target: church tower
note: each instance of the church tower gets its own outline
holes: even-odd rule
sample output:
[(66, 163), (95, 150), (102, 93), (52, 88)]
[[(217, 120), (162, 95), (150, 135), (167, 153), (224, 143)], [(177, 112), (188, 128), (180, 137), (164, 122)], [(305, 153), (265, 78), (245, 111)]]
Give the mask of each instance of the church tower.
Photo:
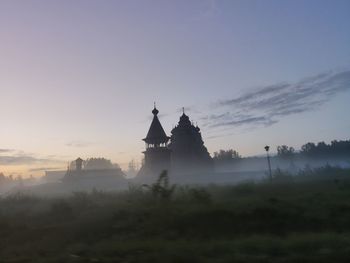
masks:
[(213, 163), (209, 153), (207, 149), (204, 144), (200, 131), (199, 127), (193, 125), (183, 109), (183, 113), (180, 118), (178, 125), (174, 127), (171, 133), (171, 143), (168, 145), (171, 150), (171, 164), (172, 170), (176, 173), (188, 173), (207, 172), (212, 171), (213, 167)]
[(144, 153), (144, 163), (140, 170), (139, 174), (143, 175), (145, 174), (154, 176), (158, 176), (163, 170), (169, 170), (170, 166), (170, 155), (171, 151), (168, 147), (168, 142), (170, 138), (167, 136), (157, 116), (159, 112), (155, 105), (153, 111), (152, 109), (153, 118), (152, 122), (146, 137), (142, 140), (146, 143), (146, 150), (142, 153)]

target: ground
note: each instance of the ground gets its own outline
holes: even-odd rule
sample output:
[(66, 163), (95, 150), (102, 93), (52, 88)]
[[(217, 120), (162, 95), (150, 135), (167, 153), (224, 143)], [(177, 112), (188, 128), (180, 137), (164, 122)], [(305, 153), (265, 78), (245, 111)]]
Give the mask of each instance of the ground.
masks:
[(77, 192), (65, 197), (39, 197), (18, 193), (0, 199), (0, 262), (250, 262), (350, 262), (350, 170), (328, 168), (314, 173), (292, 177), (283, 173), (277, 174), (272, 182), (266, 181), (258, 183), (247, 182), (234, 186), (224, 186), (210, 185), (203, 187), (173, 186), (162, 182), (147, 186), (130, 186), (129, 190), (122, 192)]

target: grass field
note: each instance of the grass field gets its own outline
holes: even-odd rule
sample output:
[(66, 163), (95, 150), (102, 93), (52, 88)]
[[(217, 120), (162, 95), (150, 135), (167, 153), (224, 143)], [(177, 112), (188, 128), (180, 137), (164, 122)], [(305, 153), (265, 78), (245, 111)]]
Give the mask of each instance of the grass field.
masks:
[(93, 191), (89, 193), (78, 192), (66, 197), (44, 198), (17, 193), (0, 199), (0, 262), (316, 262), (350, 262), (350, 170), (326, 167), (318, 170), (305, 170), (297, 176), (291, 176), (281, 171), (277, 171), (272, 182), (252, 183), (248, 182), (233, 186), (179, 187), (168, 184), (165, 177), (160, 182), (147, 186), (130, 186), (130, 190), (118, 193)]

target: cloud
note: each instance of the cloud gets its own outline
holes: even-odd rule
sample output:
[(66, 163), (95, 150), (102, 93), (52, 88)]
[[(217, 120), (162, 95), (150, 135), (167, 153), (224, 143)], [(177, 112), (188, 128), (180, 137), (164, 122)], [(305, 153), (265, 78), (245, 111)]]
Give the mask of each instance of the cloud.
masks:
[(5, 165), (3, 166), (10, 165), (23, 165), (44, 164), (61, 163), (65, 163), (66, 161), (53, 158), (46, 157), (42, 158), (36, 156), (35, 154), (25, 153), (24, 152), (15, 150), (11, 150), (9, 155), (9, 152), (5, 155), (0, 155), (0, 165)]
[(37, 167), (39, 168), (35, 168), (29, 169), (29, 172), (35, 172), (46, 171), (59, 170), (63, 168), (61, 167)]
[(280, 121), (283, 117), (291, 115), (298, 114), (318, 109), (324, 104), (332, 99), (338, 93), (350, 90), (350, 70), (336, 71), (331, 71), (307, 78), (301, 80), (295, 83), (281, 83), (258, 88), (231, 99), (222, 100), (213, 104), (213, 114), (200, 117), (205, 122), (204, 125), (210, 128), (227, 127), (263, 127), (270, 126)]
[(260, 117), (252, 117), (237, 119), (219, 123), (214, 124), (209, 126), (209, 127), (228, 126), (238, 126), (254, 124), (254, 125), (259, 124), (257, 125), (269, 126), (277, 122), (261, 115)]
[(25, 165), (32, 164), (40, 162), (46, 162), (50, 160), (46, 159), (43, 159), (37, 158), (33, 156), (27, 155), (16, 155), (12, 156), (0, 156), (0, 164), (3, 165)]
[(93, 145), (93, 143), (85, 141), (72, 141), (67, 143), (66, 142), (66, 146), (71, 147), (75, 147), (79, 148), (88, 147), (92, 145)]
[(0, 154), (3, 153), (7, 153), (12, 152), (15, 150), (11, 149), (0, 149)]
[[(13, 171), (13, 167), (18, 167), (19, 170), (23, 171), (23, 167), (28, 167), (27, 173), (31, 173), (40, 172), (47, 170), (55, 170), (62, 169), (68, 161), (63, 159), (62, 160), (62, 156), (48, 155), (50, 156), (39, 156), (35, 154), (31, 153), (27, 153), (23, 151), (19, 150), (11, 150), (7, 151), (1, 151), (4, 153), (0, 155), (0, 170), (5, 171), (7, 170), (6, 166), (12, 167), (11, 170), (11, 174), (23, 174)], [(22, 168), (19, 166), (23, 166)]]

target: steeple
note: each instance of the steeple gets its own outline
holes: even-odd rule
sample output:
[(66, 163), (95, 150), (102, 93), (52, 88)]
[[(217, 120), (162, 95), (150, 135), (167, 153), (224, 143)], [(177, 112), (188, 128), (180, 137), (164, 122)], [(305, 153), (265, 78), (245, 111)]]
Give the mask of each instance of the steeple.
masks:
[(154, 102), (154, 109), (152, 110), (153, 118), (151, 125), (147, 134), (146, 138), (143, 139), (148, 145), (152, 147), (157, 147), (161, 145), (159, 144), (165, 144), (168, 142), (169, 138), (166, 134), (157, 116), (159, 112)]
[(166, 134), (157, 116), (159, 112), (154, 102), (154, 107), (152, 111), (153, 119), (148, 132), (146, 138), (142, 139), (146, 142), (146, 149), (147, 150), (143, 151), (144, 155), (144, 162), (138, 174), (144, 176), (158, 176), (162, 171), (170, 169), (170, 156), (171, 152), (168, 146), (168, 142), (170, 138)]
[(185, 109), (183, 106), (182, 111), (183, 109), (183, 113), (180, 117), (179, 125), (184, 126), (189, 126), (191, 125), (191, 121), (190, 121), (188, 116), (185, 113)]

